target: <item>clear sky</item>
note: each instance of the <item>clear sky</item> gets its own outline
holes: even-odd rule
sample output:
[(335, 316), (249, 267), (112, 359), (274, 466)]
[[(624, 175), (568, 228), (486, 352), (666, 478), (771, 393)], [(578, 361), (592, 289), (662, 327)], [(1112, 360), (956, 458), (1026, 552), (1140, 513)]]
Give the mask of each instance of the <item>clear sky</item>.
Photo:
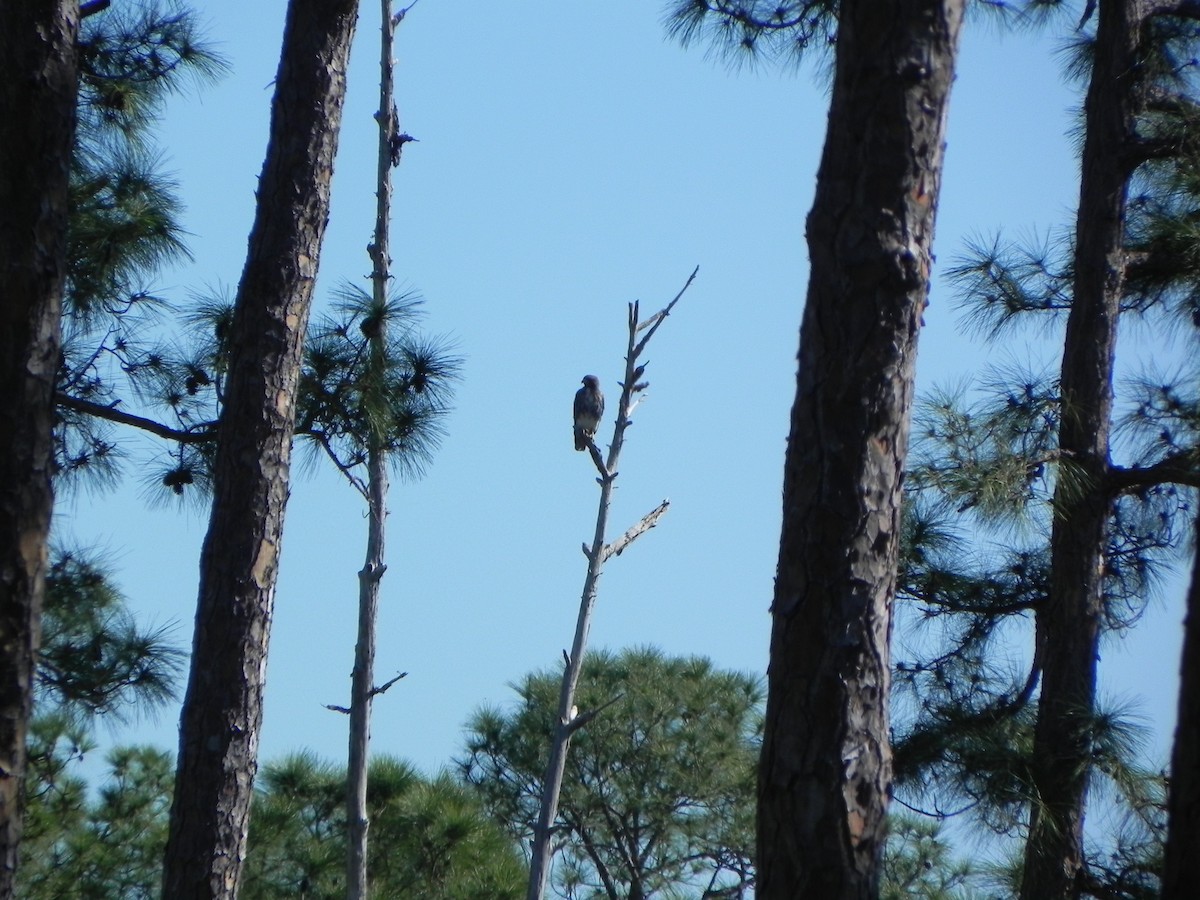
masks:
[[(765, 673), (785, 443), (807, 270), (804, 228), (825, 128), (827, 94), (811, 71), (734, 70), (665, 39), (659, 2), (455, 4), (422, 0), (399, 27), (397, 93), (403, 129), (415, 136), (395, 174), (393, 253), (398, 282), (424, 294), (428, 330), (451, 337), (466, 361), (444, 445), (423, 480), (393, 486), (376, 680), (410, 674), (375, 703), (372, 750), (404, 757), (433, 773), (461, 751), (463, 723), (479, 703), (511, 701), (508, 684), (532, 669), (557, 665), (572, 636), (598, 495), (591, 461), (572, 450), (570, 405), (582, 374), (595, 373), (614, 399), (624, 360), (626, 303), (640, 298), (646, 315), (668, 302), (697, 264), (700, 275), (648, 348), (650, 390), (627, 437), (610, 524), (613, 538), (666, 497), (672, 505), (661, 523), (604, 571), (590, 646), (657, 645), (672, 654), (705, 654), (724, 667)], [(941, 271), (972, 234), (1042, 234), (1070, 221), (1077, 194), (1075, 153), (1069, 136), (1078, 94), (1060, 78), (1057, 48), (1071, 30), (1065, 22), (1046, 39), (999, 32), (983, 18), (969, 19), (953, 98), (936, 248)], [(306, 747), (334, 760), (345, 756), (347, 719), (323, 707), (347, 702), (366, 525), (361, 499), (325, 465), (294, 469), (270, 658), (262, 760)], [(160, 288), (182, 305), (194, 292), (235, 287), (243, 265), (286, 4), (215, 0), (201, 5), (209, 37), (233, 67), (222, 81), (171, 99), (160, 137), (166, 165), (178, 178), (193, 261), (162, 273)], [(59, 505), (55, 534), (112, 552), (133, 608), (189, 645), (205, 511), (148, 507), (133, 471), (114, 493), (67, 496)], [(379, 9), (366, 2), (359, 25), (316, 305), (319, 314), (340, 279), (364, 282), (373, 223)], [(1104, 691), (1139, 700), (1165, 755), (1174, 713), (1183, 581), (1175, 579), (1132, 639), (1104, 646)], [(918, 359), (920, 388), (963, 379), (987, 359), (1038, 358), (1055, 367), (1057, 334), (1020, 336), (990, 351), (963, 333), (948, 289), (937, 274)], [(116, 735), (175, 749), (178, 708)]]

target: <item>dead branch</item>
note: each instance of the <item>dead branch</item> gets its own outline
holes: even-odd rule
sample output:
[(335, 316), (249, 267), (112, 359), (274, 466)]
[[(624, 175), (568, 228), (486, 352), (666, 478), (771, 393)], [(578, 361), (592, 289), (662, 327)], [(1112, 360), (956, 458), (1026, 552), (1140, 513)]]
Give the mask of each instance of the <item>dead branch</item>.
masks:
[(408, 672), (402, 672), (383, 684), (372, 688), (370, 692), (372, 697), (383, 694), (392, 686), (400, 680), (407, 676)]
[(616, 541), (604, 548), (604, 559), (621, 554), (625, 548), (645, 532), (656, 526), (658, 520), (667, 510), (670, 504), (669, 500), (664, 499), (656, 508), (645, 515), (639, 522), (632, 526)]

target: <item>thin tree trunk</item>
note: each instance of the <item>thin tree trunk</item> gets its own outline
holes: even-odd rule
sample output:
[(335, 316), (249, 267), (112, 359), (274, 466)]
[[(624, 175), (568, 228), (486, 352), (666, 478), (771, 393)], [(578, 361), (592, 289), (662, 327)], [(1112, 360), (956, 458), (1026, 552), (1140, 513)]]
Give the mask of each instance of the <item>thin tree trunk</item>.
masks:
[[(367, 461), (368, 537), (365, 563), (359, 574), (359, 616), (351, 692), (346, 810), (348, 831), (347, 868), (347, 897), (351, 900), (366, 900), (368, 893), (368, 843), (369, 821), (367, 806), (368, 768), (371, 718), (374, 690), (374, 666), (379, 595), (385, 568), (385, 532), (388, 485), (387, 459), (377, 427), (368, 420), (368, 456)], [(393, 99), (393, 50), (395, 23), (392, 17), (391, 0), (382, 0), (379, 110), (376, 115), (379, 131), (377, 171), (377, 203), (373, 245), (371, 249), (373, 302), (380, 315), (370, 338), (369, 358), (373, 374), (367, 377), (371, 385), (382, 386), (387, 326), (386, 308), (390, 273), (389, 226), (392, 190), (391, 177), (394, 141), (398, 140), (399, 122)]]
[[(533, 833), (527, 900), (543, 900), (553, 855), (551, 837), (557, 813), (571, 735), (596, 712), (580, 714), (575, 710), (575, 695), (581, 673), (603, 565), (609, 556), (617, 554), (657, 522), (669, 505), (666, 501), (645, 516), (612, 545), (605, 544), (607, 524), (618, 463), (630, 417), (638, 402), (635, 398), (648, 384), (640, 381), (646, 368), (638, 362), (648, 342), (696, 277), (698, 267), (667, 306), (644, 322), (639, 322), (639, 303), (629, 304), (628, 337), (625, 373), (616, 412), (613, 437), (606, 460), (593, 443), (587, 449), (599, 473), (600, 495), (593, 542), (583, 547), (588, 563), (571, 651), (566, 656), (558, 709), (548, 762), (542, 785), (541, 805)], [(639, 341), (637, 335), (646, 332)]]
[(1181, 667), (1181, 686), (1172, 759), (1168, 806), (1168, 829), (1161, 900), (1192, 900), (1200, 883), (1200, 516), (1196, 524), (1197, 542), (1187, 606)]
[(236, 302), (226, 403), (219, 428), (212, 514), (201, 554), (199, 595), (189, 681), (181, 715), (179, 755), (164, 870), (164, 896), (176, 900), (236, 897), (241, 874), (262, 714), (262, 695), (285, 504), (302, 344), (328, 211), (332, 166), (339, 132), (349, 50), (357, 14), (357, 0), (294, 0), (289, 4), (271, 117), (270, 140), (259, 185), (256, 215)]
[(1080, 198), (1077, 216), (1073, 298), (1067, 322), (1061, 373), (1062, 408), (1059, 443), (1064, 459), (1056, 484), (1051, 542), (1051, 579), (1049, 596), (1037, 615), (1037, 645), (1042, 664), (1042, 680), (1033, 751), (1034, 800), (1025, 852), (1021, 898), (1028, 900), (1079, 897), (1083, 859), (1083, 827), (1090, 761), (1090, 734), (1094, 710), (1107, 530), (1112, 508), (1107, 486), (1116, 328), (1123, 281), (1124, 223), (1137, 91), (1135, 67), (1140, 17), (1138, 0), (1107, 0), (1100, 4), (1090, 86), (1085, 103), (1085, 138), (1082, 156)]
[(12, 897), (22, 823), (21, 792), (26, 763), (26, 741), (39, 641), (47, 540), (53, 504), (52, 473), (53, 395), (59, 355), (61, 305), (65, 279), (69, 172), (74, 138), (77, 91), (78, 4), (69, 0), (22, 0), (0, 4), (0, 119), (5, 133), (0, 142), (0, 377), (0, 579), (0, 898)]
[[(619, 456), (620, 440), (614, 440), (605, 474), (600, 479), (601, 492), (593, 541), (588, 552), (588, 564), (571, 652), (567, 657), (560, 692), (558, 712), (543, 784), (539, 817), (534, 829), (526, 900), (543, 900), (553, 853), (551, 842), (553, 824), (557, 814), (573, 722), (572, 709), (580, 675), (604, 561), (603, 552), (614, 479), (617, 473), (614, 467)], [(630, 347), (634, 336), (634, 327), (630, 325)], [(618, 416), (624, 416), (624, 405), (618, 407)], [(623, 394), (622, 405), (629, 399)]]
[(888, 726), (890, 625), (900, 537), (901, 479), (908, 441), (918, 335), (928, 294), (934, 221), (942, 166), (945, 126), (964, 0), (846, 0), (840, 7), (835, 77), (826, 139), (808, 231), (811, 271), (801, 334), (797, 387), (785, 465), (783, 523), (774, 600), (764, 741), (759, 772), (757, 896), (765, 900), (862, 900), (876, 898), (891, 774)]

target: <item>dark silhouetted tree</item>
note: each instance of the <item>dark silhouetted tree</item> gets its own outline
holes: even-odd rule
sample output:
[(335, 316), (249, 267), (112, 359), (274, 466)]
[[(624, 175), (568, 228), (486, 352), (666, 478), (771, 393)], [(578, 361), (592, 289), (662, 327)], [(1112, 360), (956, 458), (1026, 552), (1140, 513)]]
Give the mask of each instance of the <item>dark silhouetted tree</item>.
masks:
[(0, 278), (5, 296), (0, 306), (0, 394), (5, 398), (0, 411), (0, 896), (12, 897), (21, 831), (21, 790), (26, 768), (25, 745), (32, 705), (53, 494), (51, 484), (54, 379), (59, 356), (61, 303), (66, 276), (69, 171), (76, 122), (78, 9), (76, 0), (33, 0), (0, 7), (0, 120), (6, 123), (0, 150)]

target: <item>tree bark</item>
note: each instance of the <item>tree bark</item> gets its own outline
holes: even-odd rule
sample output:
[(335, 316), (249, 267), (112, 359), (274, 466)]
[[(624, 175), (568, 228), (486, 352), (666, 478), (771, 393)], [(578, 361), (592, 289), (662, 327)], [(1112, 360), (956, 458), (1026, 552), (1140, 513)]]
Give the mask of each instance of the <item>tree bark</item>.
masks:
[[(1161, 900), (1192, 900), (1200, 880), (1200, 545), (1195, 554), (1187, 607), (1181, 668), (1181, 686), (1172, 759), (1168, 806), (1168, 829)], [(1200, 517), (1196, 524), (1196, 536), (1200, 542)]]
[(26, 764), (25, 742), (31, 708), (53, 495), (51, 481), (54, 386), (59, 354), (61, 305), (65, 279), (69, 176), (76, 117), (78, 8), (74, 0), (23, 0), (0, 5), (0, 120), (6, 133), (0, 143), (0, 398), (0, 602), (0, 898), (12, 897), (22, 823), (21, 790)]
[(963, 10), (963, 0), (846, 0), (840, 8), (835, 77), (826, 140), (807, 230), (812, 269), (801, 331), (797, 386), (785, 464), (783, 524), (774, 601), (764, 742), (759, 771), (757, 894), (763, 900), (845, 900), (877, 897), (885, 813), (890, 794), (889, 701), (889, 638), (900, 534), (901, 477), (907, 449), (918, 333), (928, 294), (934, 221), (942, 166), (945, 125)]
[(1116, 329), (1123, 282), (1125, 213), (1138, 90), (1136, 74), (1140, 0), (1108, 0), (1100, 4), (1090, 83), (1085, 103), (1085, 135), (1081, 164), (1080, 200), (1077, 215), (1073, 297), (1067, 321), (1060, 381), (1062, 402), (1059, 445), (1063, 458), (1056, 484), (1051, 541), (1051, 583), (1044, 607), (1037, 612), (1037, 646), (1042, 665), (1042, 683), (1034, 740), (1032, 773), (1034, 794), (1024, 860), (1021, 900), (1079, 897), (1083, 864), (1083, 828), (1090, 761), (1091, 722), (1093, 718), (1108, 525), (1112, 510), (1107, 485)]
[[(376, 652), (376, 628), (381, 583), (385, 570), (385, 549), (388, 483), (387, 456), (378, 426), (369, 420), (362, 424), (368, 429), (367, 466), (368, 536), (365, 562), (359, 574), (358, 627), (351, 687), (346, 806), (348, 841), (347, 846), (346, 895), (349, 900), (365, 900), (368, 896), (368, 846), (369, 822), (367, 798), (371, 717), (374, 693), (374, 664)], [(375, 386), (385, 385), (387, 318), (385, 314), (390, 276), (390, 223), (392, 188), (393, 141), (399, 138), (399, 121), (393, 98), (394, 69), (393, 52), (395, 25), (391, 0), (381, 0), (380, 103), (376, 118), (378, 126), (376, 217), (371, 253), (373, 302), (380, 318), (370, 338), (369, 356), (372, 372), (368, 380)]]
[(255, 221), (236, 301), (226, 402), (219, 427), (211, 520), (201, 553), (199, 594), (190, 675), (181, 717), (179, 754), (164, 871), (164, 896), (174, 899), (236, 897), (241, 873), (262, 713), (265, 668), (285, 504), (301, 351), (329, 206), (330, 184), (345, 91), (345, 74), (357, 13), (357, 0), (294, 0), (289, 4), (271, 117), (270, 138), (259, 186)]

